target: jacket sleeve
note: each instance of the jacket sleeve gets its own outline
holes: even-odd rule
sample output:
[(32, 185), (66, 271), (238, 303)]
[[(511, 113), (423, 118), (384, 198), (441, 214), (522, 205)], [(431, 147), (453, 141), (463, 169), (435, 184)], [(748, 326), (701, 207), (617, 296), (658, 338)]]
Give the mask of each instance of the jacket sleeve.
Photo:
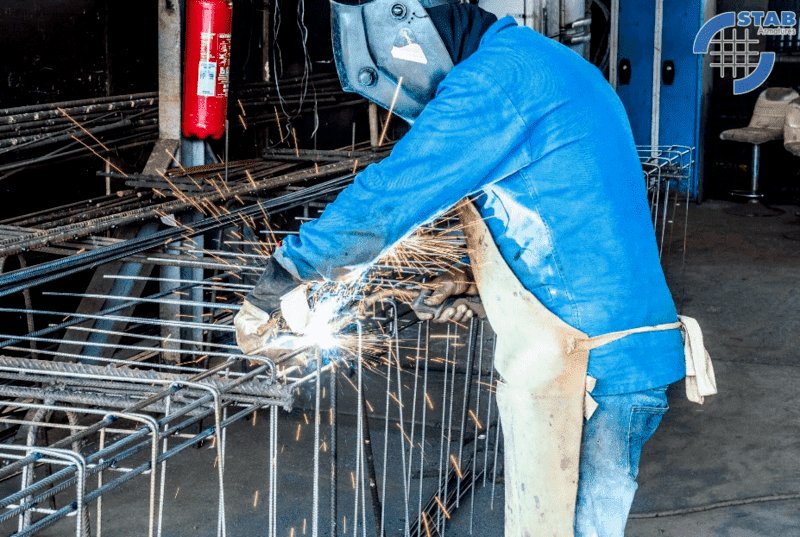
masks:
[(290, 272), (304, 280), (334, 279), (363, 270), (384, 252), (422, 224), (438, 216), (464, 197), (479, 190), (490, 176), (493, 181), (499, 180), (497, 168), (509, 168), (505, 161), (527, 140), (525, 123), (504, 91), (485, 70), (463, 69), (456, 73), (455, 69), (441, 84), (436, 97), (428, 104), (407, 135), (397, 143), (391, 155), (381, 162), (368, 167), (326, 209), (320, 218), (301, 227), (299, 235), (287, 237), (274, 256)]

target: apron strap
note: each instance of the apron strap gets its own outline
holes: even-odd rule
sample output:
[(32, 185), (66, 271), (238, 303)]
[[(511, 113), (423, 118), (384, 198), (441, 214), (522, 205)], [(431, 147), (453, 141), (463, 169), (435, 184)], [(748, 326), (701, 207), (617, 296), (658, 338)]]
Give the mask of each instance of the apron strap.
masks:
[(665, 331), (682, 328), (683, 325), (680, 321), (675, 323), (665, 324), (647, 327), (642, 327), (618, 332), (614, 332), (583, 340), (576, 341), (575, 350), (584, 351), (590, 351), (598, 348), (633, 334), (661, 331)]
[[(684, 316), (679, 316), (679, 322), (648, 327), (642, 327), (629, 330), (611, 333), (587, 339), (582, 339), (575, 342), (574, 349), (578, 351), (590, 351), (630, 335), (640, 333), (681, 329), (683, 333), (685, 362), (686, 366), (686, 386), (687, 398), (691, 401), (702, 405), (706, 397), (716, 394), (717, 390), (715, 375), (711, 359), (704, 345), (702, 333), (698, 323), (695, 319)], [(590, 395), (594, 385), (594, 379), (587, 377), (586, 401), (585, 407), (586, 419), (590, 418), (597, 406)]]

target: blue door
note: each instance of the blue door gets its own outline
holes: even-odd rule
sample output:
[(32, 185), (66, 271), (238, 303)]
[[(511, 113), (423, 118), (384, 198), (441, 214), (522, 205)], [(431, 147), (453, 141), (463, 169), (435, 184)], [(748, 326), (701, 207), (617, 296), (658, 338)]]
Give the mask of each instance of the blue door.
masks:
[[(695, 37), (705, 20), (711, 13), (708, 9), (709, 0), (663, 0), (661, 42), (656, 44), (657, 34), (655, 30), (656, 8), (658, 0), (620, 0), (618, 69), (617, 92), (627, 111), (637, 145), (683, 146), (695, 148), (692, 187), (693, 195), (698, 196), (699, 174), (703, 169), (702, 153), (703, 131), (701, 123), (703, 97), (703, 57), (693, 54), (692, 48)], [(661, 51), (658, 67), (653, 65), (657, 55), (653, 52), (658, 45)], [(658, 122), (657, 135), (653, 135), (654, 122)], [(658, 100), (657, 107), (653, 107), (654, 95)]]
[(653, 85), (654, 37), (655, 21), (655, 0), (620, 0), (619, 21), (619, 40), (617, 92), (625, 107), (631, 123), (636, 145), (649, 145), (651, 141), (651, 125)]

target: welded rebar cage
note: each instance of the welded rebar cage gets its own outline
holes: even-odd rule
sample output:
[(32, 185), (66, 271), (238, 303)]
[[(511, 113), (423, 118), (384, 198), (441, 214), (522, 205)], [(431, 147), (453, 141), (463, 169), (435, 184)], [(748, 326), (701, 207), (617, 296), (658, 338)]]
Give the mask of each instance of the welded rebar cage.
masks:
[[(419, 231), (345, 294), (362, 309), (337, 336), (336, 351), (300, 341), (294, 350), (275, 359), (242, 357), (233, 339), (232, 318), (260, 273), (265, 253), (300, 223), (313, 218), (349, 181), (353, 174), (308, 187), (289, 187), (274, 198), (231, 214), (180, 224), (180, 241), (169, 236), (125, 242), (101, 240), (86, 253), (110, 262), (118, 259), (181, 269), (176, 279), (162, 275), (105, 274), (107, 281), (144, 285), (142, 296), (99, 296), (57, 288), (62, 276), (80, 265), (73, 256), (59, 266), (20, 273), (25, 283), (10, 282), (3, 292), (18, 294), (23, 286), (51, 282), (44, 294), (60, 300), (106, 299), (106, 306), (90, 313), (1, 307), (0, 312), (36, 318), (29, 326), (48, 326), (22, 335), (0, 334), (0, 425), (6, 428), (0, 448), (0, 533), (19, 535), (184, 535), (189, 522), (197, 535), (225, 535), (248, 520), (267, 536), (308, 534), (445, 535), (458, 513), (472, 532), (477, 492), (484, 486), (493, 509), (500, 454), (498, 414), (493, 399), (493, 335), (487, 322), (474, 319), (467, 325), (440, 325), (418, 321), (407, 304), (444, 265), (463, 256), (466, 248), (456, 219), (447, 217)], [(200, 494), (213, 515), (193, 519), (180, 506)], [(163, 317), (162, 305), (177, 305), (176, 317)], [(283, 212), (284, 229), (274, 229), (274, 218)], [(204, 242), (190, 233), (206, 228)], [(330, 294), (323, 286), (315, 296)], [(120, 519), (121, 508), (132, 514)]]
[[(642, 164), (650, 209), (659, 247), (659, 254), (663, 259), (665, 244), (669, 247), (676, 236), (684, 238), (688, 229), (688, 209), (692, 194), (695, 161), (693, 148), (681, 146), (638, 146), (637, 150)], [(666, 235), (669, 227), (669, 236)]]

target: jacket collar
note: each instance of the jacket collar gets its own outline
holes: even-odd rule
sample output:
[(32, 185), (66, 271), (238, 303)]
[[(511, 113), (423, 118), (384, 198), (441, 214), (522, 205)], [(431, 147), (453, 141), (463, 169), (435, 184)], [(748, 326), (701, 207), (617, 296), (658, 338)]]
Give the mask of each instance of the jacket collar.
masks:
[(508, 28), (513, 27), (517, 27), (518, 25), (515, 19), (511, 16), (506, 16), (495, 23), (486, 31), (481, 40), (482, 45), (486, 40), (490, 39), (500, 32)]

